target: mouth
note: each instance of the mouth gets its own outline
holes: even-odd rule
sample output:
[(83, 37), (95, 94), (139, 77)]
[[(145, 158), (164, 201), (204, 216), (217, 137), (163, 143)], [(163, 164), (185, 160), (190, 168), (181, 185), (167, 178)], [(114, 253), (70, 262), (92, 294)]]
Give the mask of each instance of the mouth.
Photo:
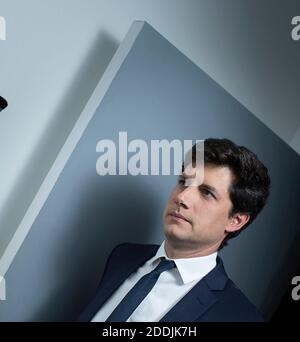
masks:
[(185, 222), (192, 223), (182, 215), (176, 212), (170, 212), (172, 213), (167, 214), (175, 220), (179, 222)]

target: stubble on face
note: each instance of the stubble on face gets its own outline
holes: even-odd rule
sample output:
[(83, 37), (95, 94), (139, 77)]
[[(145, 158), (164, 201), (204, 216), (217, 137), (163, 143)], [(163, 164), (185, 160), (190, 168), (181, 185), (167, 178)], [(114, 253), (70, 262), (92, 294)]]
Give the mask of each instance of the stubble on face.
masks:
[[(208, 255), (206, 254), (217, 250), (225, 237), (225, 227), (229, 219), (228, 215), (231, 207), (228, 190), (232, 180), (232, 173), (228, 167), (205, 166), (205, 172), (203, 184), (198, 187), (185, 188), (181, 185), (177, 185), (171, 193), (163, 214), (164, 228), (166, 239), (166, 245), (171, 247), (170, 249), (176, 249), (178, 253), (199, 254)], [(209, 192), (205, 189), (204, 185), (209, 185), (217, 190), (217, 201), (213, 196), (208, 196)], [(183, 216), (187, 221), (171, 216), (176, 212)], [(180, 199), (183, 199), (184, 204), (178, 205)]]

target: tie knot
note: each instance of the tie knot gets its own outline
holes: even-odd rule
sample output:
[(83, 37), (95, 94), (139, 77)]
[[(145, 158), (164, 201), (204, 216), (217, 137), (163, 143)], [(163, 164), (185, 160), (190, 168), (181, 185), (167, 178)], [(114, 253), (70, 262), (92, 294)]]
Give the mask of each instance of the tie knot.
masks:
[(175, 262), (171, 260), (170, 260), (165, 259), (161, 260), (157, 267), (154, 269), (155, 273), (159, 273), (159, 274), (165, 271), (176, 267), (176, 266)]

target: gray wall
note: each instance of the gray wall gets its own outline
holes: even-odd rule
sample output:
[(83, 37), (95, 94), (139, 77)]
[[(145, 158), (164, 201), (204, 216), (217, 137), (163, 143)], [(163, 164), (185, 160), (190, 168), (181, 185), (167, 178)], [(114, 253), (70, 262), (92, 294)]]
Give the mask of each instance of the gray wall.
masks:
[(0, 257), (19, 224), (71, 129), (117, 48), (134, 20), (147, 20), (171, 42), (278, 135), (278, 136), (300, 153), (299, 117), (300, 99), (298, 92), (300, 82), (299, 55), (299, 43), (291, 39), (291, 18), (299, 14), (299, 1), (260, 0), (188, 0), (63, 0), (0, 0), (0, 15), (7, 19), (7, 41), (0, 41), (0, 95), (8, 99), (9, 107), (0, 114), (0, 186)]
[(118, 140), (118, 131), (127, 131), (129, 140), (142, 138), (148, 142), (152, 139), (203, 139), (209, 137), (227, 137), (254, 150), (269, 169), (272, 180), (272, 195), (264, 213), (257, 218), (256, 222), (222, 253), (228, 272), (249, 297), (268, 317), (278, 302), (295, 267), (295, 245), (299, 240), (299, 216), (297, 212), (300, 164), (298, 155), (242, 105), (159, 34), (146, 24), (68, 161), (54, 188), (31, 228), (30, 232), (6, 275), (8, 300), (0, 302), (0, 320), (73, 320), (91, 296), (99, 280), (107, 254), (116, 243), (123, 241), (161, 243), (162, 231), (161, 215), (170, 190), (175, 182), (175, 177), (157, 176), (145, 176), (129, 177), (119, 176), (101, 177), (96, 174), (95, 166), (98, 155), (95, 151), (97, 140), (102, 139)]

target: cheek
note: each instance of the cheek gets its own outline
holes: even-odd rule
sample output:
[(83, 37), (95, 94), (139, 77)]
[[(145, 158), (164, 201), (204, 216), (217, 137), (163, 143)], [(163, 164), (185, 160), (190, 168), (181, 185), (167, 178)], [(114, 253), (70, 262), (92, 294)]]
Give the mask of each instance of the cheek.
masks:
[(163, 216), (164, 218), (166, 214), (169, 209), (173, 206), (175, 195), (174, 196), (174, 191), (172, 191), (169, 196), (166, 204), (164, 209)]
[(199, 226), (205, 229), (205, 228), (210, 229), (214, 228), (218, 229), (218, 227), (223, 227), (227, 222), (227, 220), (228, 216), (226, 210), (203, 201), (201, 206), (194, 208), (195, 218), (195, 226)]

